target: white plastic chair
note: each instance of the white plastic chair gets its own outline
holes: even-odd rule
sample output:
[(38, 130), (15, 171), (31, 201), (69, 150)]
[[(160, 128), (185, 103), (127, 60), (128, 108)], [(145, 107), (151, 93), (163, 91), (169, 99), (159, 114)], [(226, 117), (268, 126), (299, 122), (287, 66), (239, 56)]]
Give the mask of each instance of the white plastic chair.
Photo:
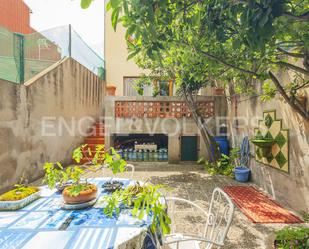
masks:
[(194, 214), (200, 212), (204, 217), (206, 221), (205, 222), (204, 231), (202, 232), (202, 236), (198, 235), (176, 233), (173, 224), (171, 224), (171, 233), (165, 236), (162, 241), (163, 245), (167, 245), (173, 249), (209, 249), (215, 246), (218, 248), (224, 246), (224, 242), (232, 221), (234, 212), (234, 206), (231, 200), (225, 192), (219, 188), (215, 188), (212, 195), (210, 206), (208, 212), (198, 205), (188, 200), (180, 198), (174, 197), (170, 197), (166, 198), (166, 202), (172, 206), (168, 205), (168, 213), (171, 217), (173, 222), (173, 218), (175, 214), (175, 203), (181, 203), (186, 205), (190, 205), (193, 209)]

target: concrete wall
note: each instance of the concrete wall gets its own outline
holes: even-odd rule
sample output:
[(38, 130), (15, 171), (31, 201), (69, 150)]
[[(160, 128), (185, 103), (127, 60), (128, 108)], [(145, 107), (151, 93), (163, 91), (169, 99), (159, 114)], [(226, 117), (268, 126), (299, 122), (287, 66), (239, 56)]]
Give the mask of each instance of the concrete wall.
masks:
[[(235, 100), (229, 104), (230, 135), (233, 145), (240, 145), (243, 136), (247, 135), (251, 138), (254, 134), (254, 128), (258, 127), (258, 120), (263, 118), (263, 111), (272, 110), (276, 109), (277, 118), (282, 120), (283, 128), (289, 129), (290, 133), (289, 153), (290, 173), (285, 173), (279, 170), (257, 162), (253, 157), (254, 153), (254, 146), (250, 143), (252, 156), (250, 166), (252, 173), (252, 180), (265, 190), (276, 199), (295, 210), (309, 210), (309, 122), (302, 118), (288, 105), (279, 96), (275, 99), (265, 103), (261, 102), (259, 98), (252, 98), (244, 97), (238, 100), (237, 113), (235, 107)], [(286, 73), (282, 73), (278, 75), (282, 82), (292, 82), (293, 76)], [(239, 120), (238, 128), (234, 125), (237, 117)], [(307, 89), (304, 93), (309, 98), (309, 90)]]
[[(105, 94), (105, 83), (87, 69), (72, 59), (66, 59), (47, 69), (23, 85), (19, 85), (6, 81), (0, 80), (0, 189), (4, 190), (17, 182), (23, 174), (30, 181), (42, 176), (42, 164), (47, 161), (69, 163), (71, 160), (71, 152), (74, 147), (82, 143), (84, 134), (78, 131), (86, 132), (93, 119), (97, 118), (101, 113), (102, 102)], [(67, 122), (68, 129), (64, 126)], [(83, 119), (85, 116), (90, 118)]]
[(111, 23), (111, 12), (107, 12), (105, 15), (105, 45), (104, 52), (106, 64), (106, 79), (107, 85), (115, 85), (117, 88), (116, 95), (121, 96), (123, 95), (123, 77), (137, 77), (145, 71), (141, 69), (135, 64), (133, 60), (127, 60), (128, 55), (127, 46), (125, 38), (125, 34), (126, 30), (124, 28), (119, 22), (116, 32), (113, 29)]
[[(176, 163), (180, 162), (180, 137), (184, 135), (195, 135), (199, 136), (199, 156), (205, 156), (205, 145), (200, 137), (200, 133), (193, 119), (191, 118), (174, 119), (168, 118), (115, 118), (115, 101), (179, 101), (179, 97), (155, 97), (157, 98), (149, 97), (114, 97), (108, 96), (105, 100), (105, 127), (106, 133), (105, 142), (107, 147), (113, 146), (112, 135), (115, 134), (164, 134), (168, 135), (169, 163)], [(226, 103), (224, 97), (199, 96), (198, 100), (203, 101), (215, 100), (215, 116), (226, 116)], [(217, 124), (215, 118), (210, 118), (209, 122), (209, 126), (213, 133), (216, 133)]]

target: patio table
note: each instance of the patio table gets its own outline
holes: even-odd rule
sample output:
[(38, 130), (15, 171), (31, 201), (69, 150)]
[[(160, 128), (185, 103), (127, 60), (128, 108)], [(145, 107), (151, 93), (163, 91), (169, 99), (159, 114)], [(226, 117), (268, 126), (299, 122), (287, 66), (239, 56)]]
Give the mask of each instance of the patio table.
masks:
[[(145, 239), (151, 222), (151, 217), (146, 217), (142, 220), (132, 217), (130, 209), (123, 209), (118, 217), (114, 217), (110, 218), (103, 213), (103, 203), (99, 201), (106, 195), (109, 195), (100, 187), (111, 178), (94, 178), (87, 181), (98, 185), (99, 197), (97, 203), (92, 207), (81, 210), (65, 210), (61, 209), (62, 197), (56, 190), (52, 191), (43, 185), (41, 193), (42, 197), (24, 208), (17, 211), (0, 212), (0, 249), (14, 248), (33, 249), (84, 249), (129, 248), (142, 248)], [(112, 178), (114, 180), (118, 180), (124, 183), (125, 187), (135, 182), (128, 179)]]

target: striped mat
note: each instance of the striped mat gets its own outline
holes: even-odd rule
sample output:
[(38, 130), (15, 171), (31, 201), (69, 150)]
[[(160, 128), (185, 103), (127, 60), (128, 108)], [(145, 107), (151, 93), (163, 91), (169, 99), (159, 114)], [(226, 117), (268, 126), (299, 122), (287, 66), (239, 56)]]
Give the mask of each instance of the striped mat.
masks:
[(234, 202), (238, 207), (252, 222), (257, 223), (302, 223), (302, 220), (281, 206), (276, 202), (253, 187), (251, 186), (227, 186), (223, 188), (226, 193), (231, 197)]

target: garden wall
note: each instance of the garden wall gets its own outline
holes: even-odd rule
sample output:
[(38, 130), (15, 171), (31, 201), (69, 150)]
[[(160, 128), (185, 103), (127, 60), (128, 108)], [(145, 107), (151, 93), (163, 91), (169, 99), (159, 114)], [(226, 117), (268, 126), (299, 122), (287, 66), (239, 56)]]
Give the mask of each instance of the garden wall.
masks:
[[(258, 127), (258, 120), (263, 120), (263, 111), (276, 110), (277, 119), (282, 119), (282, 129), (289, 129), (289, 148), (288, 152), (289, 158), (289, 171), (288, 173), (276, 168), (257, 162), (254, 157), (255, 153), (253, 144), (250, 142), (251, 158), (250, 167), (252, 171), (252, 181), (256, 183), (276, 199), (282, 203), (298, 211), (304, 210), (309, 211), (309, 122), (305, 120), (298, 114), (278, 96), (267, 103), (261, 102), (260, 98), (251, 98), (245, 97), (233, 99), (229, 103), (229, 121), (230, 135), (233, 145), (240, 145), (242, 138), (246, 135), (250, 137), (254, 136), (254, 129)], [(287, 83), (291, 82), (294, 76), (282, 71), (278, 76), (281, 81)], [(309, 98), (309, 91), (302, 91)]]
[(79, 131), (86, 132), (93, 119), (98, 118), (101, 114), (101, 108), (105, 93), (105, 83), (90, 71), (72, 59), (66, 59), (53, 65), (23, 85), (14, 84), (0, 79), (0, 188), (2, 191), (16, 183), (23, 174), (30, 181), (34, 180), (42, 176), (42, 167), (44, 162), (48, 161), (57, 162), (70, 163), (72, 149), (83, 141), (83, 135)]

